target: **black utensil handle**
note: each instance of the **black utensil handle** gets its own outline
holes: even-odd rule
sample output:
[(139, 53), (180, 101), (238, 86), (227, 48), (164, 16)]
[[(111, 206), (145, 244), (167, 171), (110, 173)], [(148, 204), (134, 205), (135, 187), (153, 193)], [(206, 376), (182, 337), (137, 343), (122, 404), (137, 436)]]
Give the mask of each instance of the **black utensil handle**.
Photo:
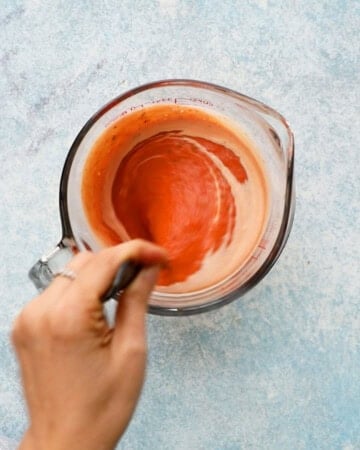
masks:
[(123, 263), (119, 268), (114, 278), (113, 282), (111, 286), (102, 298), (102, 302), (105, 302), (111, 299), (111, 298), (116, 299), (119, 293), (131, 284), (143, 267), (141, 264), (130, 260)]

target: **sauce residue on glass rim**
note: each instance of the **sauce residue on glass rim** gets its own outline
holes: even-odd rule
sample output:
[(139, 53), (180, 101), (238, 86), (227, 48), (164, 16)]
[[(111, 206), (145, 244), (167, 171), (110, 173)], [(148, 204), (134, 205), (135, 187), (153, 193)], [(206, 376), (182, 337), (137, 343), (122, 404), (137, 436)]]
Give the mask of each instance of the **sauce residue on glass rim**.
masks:
[(243, 264), (259, 241), (267, 216), (267, 195), (266, 176), (256, 153), (247, 140), (218, 117), (198, 108), (167, 104), (148, 107), (121, 117), (104, 130), (92, 148), (85, 165), (82, 183), (82, 200), (91, 227), (103, 246), (114, 245), (131, 238), (144, 238), (165, 247), (169, 254), (169, 266), (161, 271), (157, 285), (177, 291), (198, 290), (218, 282)]

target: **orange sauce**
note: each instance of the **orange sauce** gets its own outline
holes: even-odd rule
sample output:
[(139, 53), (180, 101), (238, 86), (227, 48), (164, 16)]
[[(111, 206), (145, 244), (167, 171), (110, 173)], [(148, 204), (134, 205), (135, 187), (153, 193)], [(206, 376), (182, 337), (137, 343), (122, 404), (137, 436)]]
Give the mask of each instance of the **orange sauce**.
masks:
[[(259, 239), (266, 219), (267, 206), (266, 191), (266, 177), (253, 149), (247, 140), (217, 117), (201, 109), (176, 105), (156, 105), (132, 112), (116, 120), (103, 132), (93, 146), (85, 165), (82, 183), (82, 199), (90, 225), (103, 246), (114, 245), (131, 238), (144, 238), (166, 248), (169, 253), (169, 266), (161, 271), (158, 284), (163, 287), (184, 283), (200, 271), (209, 255), (220, 254), (219, 264), (223, 265), (224, 253), (237, 251), (233, 240), (249, 239), (246, 234), (252, 235), (253, 244), (248, 246), (247, 256)], [(254, 208), (258, 208), (258, 218), (253, 230), (249, 229), (254, 225)], [(232, 253), (229, 258), (229, 269), (234, 266), (235, 257)], [(195, 283), (197, 288), (203, 288), (209, 281)], [(242, 255), (236, 266), (242, 263), (246, 255)], [(257, 198), (261, 199), (258, 205), (253, 204)], [(213, 262), (208, 270), (215, 270)], [(212, 279), (216, 281), (218, 276), (214, 273)]]

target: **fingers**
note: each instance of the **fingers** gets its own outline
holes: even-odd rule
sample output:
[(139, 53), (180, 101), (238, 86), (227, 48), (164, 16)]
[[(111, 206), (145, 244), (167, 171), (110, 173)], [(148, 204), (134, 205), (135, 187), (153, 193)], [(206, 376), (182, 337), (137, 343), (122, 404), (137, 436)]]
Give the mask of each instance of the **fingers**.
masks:
[(115, 328), (113, 338), (113, 346), (115, 348), (126, 340), (134, 342), (143, 342), (145, 337), (145, 316), (147, 309), (148, 299), (156, 283), (160, 268), (159, 265), (145, 267), (130, 285), (124, 292), (121, 297), (118, 304), (116, 314)]
[[(64, 276), (56, 276), (45, 292), (48, 294), (48, 299), (58, 299), (61, 294), (64, 293), (65, 289), (74, 281)], [(83, 267), (94, 257), (94, 253), (87, 251), (78, 253), (66, 266), (66, 268), (72, 271), (77, 275)]]
[(81, 269), (78, 273), (76, 279), (70, 283), (66, 291), (66, 295), (70, 297), (69, 302), (72, 298), (76, 301), (81, 301), (89, 306), (97, 305), (101, 307), (100, 299), (109, 287), (120, 265), (125, 261), (130, 259), (144, 264), (145, 266), (166, 264), (167, 260), (167, 254), (165, 250), (154, 244), (138, 239), (105, 249), (94, 255)]
[(142, 240), (134, 240), (114, 247), (105, 249), (96, 254), (87, 252), (77, 255), (66, 267), (76, 272), (76, 278), (72, 280), (65, 277), (57, 277), (49, 287), (25, 307), (15, 324), (13, 336), (15, 342), (22, 342), (26, 344), (29, 336), (38, 335), (40, 343), (42, 335), (50, 332), (59, 337), (70, 336), (81, 331), (95, 331), (98, 336), (102, 336), (108, 329), (100, 299), (109, 287), (120, 265), (130, 259), (141, 263), (145, 267), (123, 295), (120, 301), (123, 305), (117, 319), (121, 327), (127, 325), (125, 332), (138, 329), (143, 333), (147, 299), (154, 285), (159, 269), (152, 267), (167, 264), (167, 254), (165, 250), (155, 245)]

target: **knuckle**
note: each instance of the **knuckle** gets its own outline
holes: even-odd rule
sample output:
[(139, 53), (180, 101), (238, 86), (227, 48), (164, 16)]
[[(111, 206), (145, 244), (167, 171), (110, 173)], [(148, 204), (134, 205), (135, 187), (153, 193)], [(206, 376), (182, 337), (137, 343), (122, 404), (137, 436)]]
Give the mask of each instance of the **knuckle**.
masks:
[(133, 359), (137, 358), (142, 359), (146, 356), (147, 351), (145, 342), (141, 339), (140, 338), (136, 339), (133, 338), (124, 344), (123, 348), (123, 352), (125, 359)]
[(70, 266), (74, 265), (75, 266), (83, 265), (85, 264), (94, 258), (94, 254), (90, 251), (86, 250), (75, 255), (70, 264)]
[(12, 326), (11, 333), (11, 339), (12, 343), (16, 346), (19, 346), (23, 340), (24, 336), (23, 332), (22, 323), (20, 315), (18, 315), (14, 321)]
[(112, 268), (119, 263), (119, 257), (117, 253), (116, 252), (115, 253), (113, 248), (106, 248), (102, 250), (101, 249), (97, 256), (98, 262), (100, 264), (108, 269)]
[(145, 246), (149, 244), (146, 240), (139, 238), (135, 238), (137, 239), (133, 239), (131, 242), (135, 248), (137, 248)]
[(155, 244), (150, 243), (150, 242), (143, 239), (138, 238), (131, 241), (130, 240), (129, 247), (129, 251), (131, 252), (133, 256), (138, 256), (142, 254), (142, 252), (143, 252), (152, 247)]
[(12, 342), (17, 346), (20, 346), (24, 344), (28, 344), (30, 341), (42, 336), (46, 333), (47, 323), (46, 317), (41, 312), (35, 305), (29, 304), (20, 313), (14, 321), (11, 333)]

